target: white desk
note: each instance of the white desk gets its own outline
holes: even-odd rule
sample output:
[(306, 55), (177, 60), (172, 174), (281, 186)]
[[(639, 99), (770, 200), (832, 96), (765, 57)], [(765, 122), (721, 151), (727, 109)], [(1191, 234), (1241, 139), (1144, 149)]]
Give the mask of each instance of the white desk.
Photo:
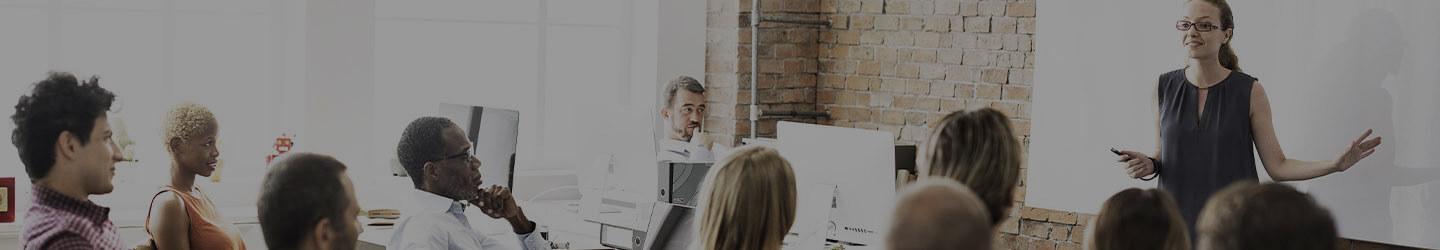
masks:
[[(521, 204), (527, 216), (538, 224), (537, 232), (541, 232), (548, 228), (551, 243), (562, 244), (569, 243), (569, 249), (609, 249), (599, 244), (598, 236), (598, 224), (586, 222), (578, 212), (579, 201), (569, 200), (560, 200), (556, 201), (539, 201)], [(493, 219), (475, 210), (468, 210), (466, 216), (479, 232), (496, 239), (501, 239), (505, 245), (514, 249), (519, 249), (519, 243), (508, 223), (502, 219)], [(366, 226), (364, 232), (360, 235), (358, 249), (384, 249), (393, 233), (392, 226), (377, 227), (373, 226)]]

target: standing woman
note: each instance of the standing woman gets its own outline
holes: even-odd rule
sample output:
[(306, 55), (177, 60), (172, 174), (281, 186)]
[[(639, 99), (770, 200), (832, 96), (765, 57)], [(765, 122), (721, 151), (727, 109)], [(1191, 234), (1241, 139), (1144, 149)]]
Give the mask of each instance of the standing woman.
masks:
[(1237, 58), (1230, 44), (1235, 26), (1231, 8), (1225, 0), (1187, 0), (1184, 14), (1175, 26), (1181, 35), (1179, 42), (1188, 52), (1187, 65), (1183, 68), (1160, 75), (1157, 85), (1159, 147), (1153, 156), (1134, 151), (1122, 151), (1120, 159), (1130, 177), (1148, 180), (1159, 177), (1160, 187), (1174, 195), (1186, 224), (1193, 230), (1197, 216), (1208, 198), (1216, 191), (1235, 181), (1258, 181), (1253, 154), (1257, 148), (1266, 173), (1276, 181), (1305, 180), (1344, 171), (1374, 152), (1381, 142), (1379, 137), (1370, 138), (1371, 130), (1366, 130), (1332, 161), (1308, 161), (1286, 158), (1273, 128), (1272, 111), (1265, 89), (1256, 78), (1241, 72)]
[(209, 196), (194, 184), (197, 175), (207, 177), (213, 175), (218, 161), (219, 153), (216, 143), (218, 124), (213, 114), (204, 106), (187, 102), (179, 105), (170, 111), (164, 124), (165, 130), (163, 135), (167, 150), (171, 155), (171, 182), (152, 197), (150, 213), (147, 218), (146, 229), (158, 249), (246, 249), (238, 230), (221, 216)]

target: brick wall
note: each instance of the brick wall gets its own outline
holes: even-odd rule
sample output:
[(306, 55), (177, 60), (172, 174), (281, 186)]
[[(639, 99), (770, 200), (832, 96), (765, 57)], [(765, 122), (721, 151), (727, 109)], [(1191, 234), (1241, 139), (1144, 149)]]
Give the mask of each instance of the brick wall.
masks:
[[(750, 133), (749, 113), (750, 95), (750, 58), (752, 49), (757, 49), (759, 68), (757, 92), (761, 110), (771, 113), (780, 112), (816, 112), (816, 90), (819, 65), (819, 34), (826, 30), (824, 26), (797, 24), (763, 23), (758, 37), (761, 45), (757, 48), (751, 45), (750, 11), (751, 7), (749, 0), (708, 0), (710, 5), (707, 38), (707, 91), (714, 91), (719, 94), (709, 95), (711, 111), (706, 122), (706, 130), (720, 141), (733, 145)], [(766, 16), (800, 20), (820, 20), (826, 17), (819, 11), (821, 0), (765, 0), (761, 7)], [(757, 132), (762, 137), (774, 138), (776, 122), (782, 120), (812, 123), (818, 122), (814, 117), (778, 116), (764, 116)]]
[[(748, 92), (742, 102), (739, 97), (741, 61), (746, 61), (743, 70), (749, 72), (748, 53), (740, 53), (740, 35), (739, 14), (740, 2), (735, 0), (707, 0), (706, 56), (705, 75), (702, 80), (707, 90), (707, 104), (708, 110), (704, 128), (713, 138), (727, 145), (736, 145), (734, 140), (742, 135), (748, 135), (747, 110), (738, 104), (749, 102)], [(725, 141), (721, 138), (732, 138)], [(748, 38), (742, 41), (748, 42)]]
[[(950, 112), (970, 108), (991, 107), (1010, 115), (1020, 141), (1027, 139), (1030, 131), (1031, 88), (1034, 70), (1035, 1), (914, 0), (821, 0), (822, 11), (828, 14), (834, 25), (820, 36), (820, 66), (816, 105), (832, 113), (832, 119), (821, 122), (837, 126), (884, 130), (896, 135), (896, 144), (917, 144), (924, 141), (934, 122)], [(1083, 230), (1090, 216), (1067, 212), (1023, 207), (1024, 185), (1022, 181), (1016, 195), (1017, 201), (1010, 218), (1001, 227), (996, 249), (1079, 249), (1083, 240)]]
[[(833, 116), (823, 124), (882, 130), (896, 135), (896, 144), (919, 144), (942, 116), (961, 109), (990, 107), (1009, 115), (1023, 142), (1030, 136), (1031, 85), (1034, 74), (1035, 1), (969, 0), (821, 0), (836, 26), (821, 34), (820, 70), (816, 104)], [(1020, 182), (1011, 216), (1001, 227), (995, 249), (1080, 249), (1088, 215), (1024, 207), (1024, 181)]]
[[(882, 130), (894, 133), (897, 144), (915, 144), (925, 139), (932, 122), (951, 111), (974, 107), (994, 107), (1010, 115), (1022, 140), (1029, 136), (1030, 87), (1034, 72), (1034, 1), (902, 0), (762, 0), (761, 8), (766, 17), (831, 21), (827, 26), (762, 23), (759, 51), (759, 97), (764, 112), (805, 111), (826, 111), (829, 119), (766, 116), (758, 126), (761, 137), (773, 137), (775, 121), (786, 120)], [(709, 0), (706, 84), (711, 97), (706, 130), (721, 141), (733, 143), (748, 135), (750, 29), (748, 0)], [(1010, 219), (1001, 227), (1000, 249), (1078, 249), (1087, 215), (1025, 207), (1018, 201)], [(1017, 189), (1017, 200), (1023, 200), (1024, 187)]]
[(822, 0), (834, 3), (832, 18), (837, 24), (828, 32), (822, 33), (820, 82), (817, 95), (818, 105), (832, 113), (831, 125), (884, 130), (897, 135), (897, 144), (913, 144), (922, 141), (931, 122), (951, 111), (974, 107), (994, 107), (1012, 116), (1021, 135), (1029, 135), (1030, 80), (1033, 70), (1034, 2), (925, 0)]
[[(799, 19), (831, 21), (829, 26), (762, 24), (759, 49), (760, 67), (759, 95), (764, 112), (799, 111), (825, 111), (831, 116), (826, 119), (795, 117), (767, 117), (760, 125), (760, 136), (773, 138), (775, 121), (788, 120), (888, 131), (895, 135), (896, 144), (917, 144), (926, 139), (932, 123), (951, 111), (991, 106), (1010, 116), (1020, 138), (1028, 148), (1035, 56), (1034, 42), (1036, 2), (1027, 0), (761, 0), (764, 15)], [(733, 144), (750, 133), (748, 119), (750, 35), (749, 22), (750, 0), (709, 0), (706, 84), (712, 93), (706, 130), (721, 141)], [(1010, 217), (1001, 227), (996, 249), (1081, 249), (1091, 215), (1023, 206), (1025, 191), (1024, 175), (1029, 167), (1022, 167), (1021, 181)], [(1359, 241), (1342, 241), (1343, 248), (1386, 249), (1384, 245)]]

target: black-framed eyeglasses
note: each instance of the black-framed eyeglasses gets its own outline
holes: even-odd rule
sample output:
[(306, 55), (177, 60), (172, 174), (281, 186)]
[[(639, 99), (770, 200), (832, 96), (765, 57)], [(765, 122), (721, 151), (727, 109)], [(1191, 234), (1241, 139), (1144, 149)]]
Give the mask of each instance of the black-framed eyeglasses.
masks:
[(1221, 27), (1209, 22), (1193, 22), (1182, 20), (1176, 22), (1175, 28), (1180, 31), (1188, 31), (1193, 28), (1197, 31), (1202, 32), (1207, 32), (1215, 30), (1221, 28)]
[(477, 160), (472, 153), (471, 150), (466, 150), (460, 153), (449, 156), (433, 161), (434, 162), (440, 162), (458, 159), (465, 159), (467, 163), (474, 160)]

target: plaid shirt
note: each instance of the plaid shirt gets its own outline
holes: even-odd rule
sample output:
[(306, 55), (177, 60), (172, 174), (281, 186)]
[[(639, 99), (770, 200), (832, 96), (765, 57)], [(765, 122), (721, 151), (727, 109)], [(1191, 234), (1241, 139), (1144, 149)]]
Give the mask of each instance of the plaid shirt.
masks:
[(123, 249), (121, 241), (114, 225), (108, 218), (109, 208), (100, 206), (92, 202), (76, 200), (42, 186), (36, 185), (33, 192), (33, 204), (27, 211), (23, 236), (23, 248), (27, 250), (36, 249)]

